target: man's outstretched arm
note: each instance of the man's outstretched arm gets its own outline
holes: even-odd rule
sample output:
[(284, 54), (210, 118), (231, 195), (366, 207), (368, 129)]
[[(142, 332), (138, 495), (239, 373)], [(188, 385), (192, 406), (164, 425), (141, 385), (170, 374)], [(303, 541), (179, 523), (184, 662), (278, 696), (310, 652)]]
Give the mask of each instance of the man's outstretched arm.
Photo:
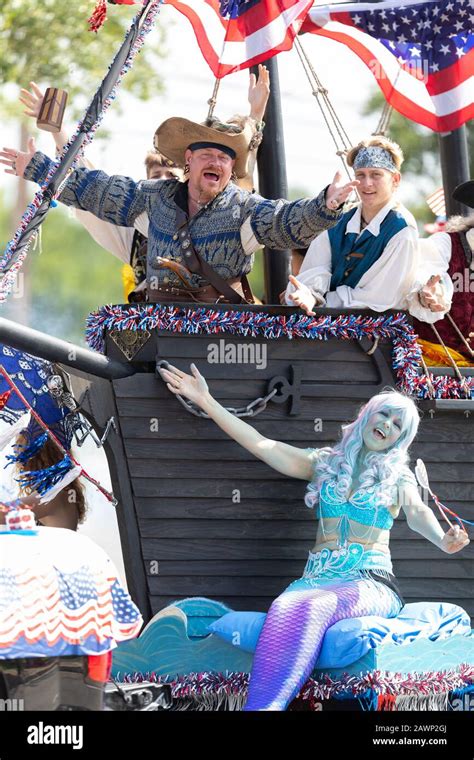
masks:
[(273, 200), (259, 199), (245, 223), (246, 228), (250, 227), (254, 237), (258, 243), (276, 249), (299, 248), (309, 246), (313, 239), (321, 232), (334, 226), (338, 221), (341, 215), (343, 205), (353, 190), (359, 183), (355, 181), (344, 184), (341, 183), (341, 174), (337, 172), (332, 183), (316, 197), (312, 199), (303, 199), (291, 202), (283, 200)]
[[(66, 205), (91, 212), (99, 218), (116, 225), (131, 227), (136, 217), (145, 210), (146, 196), (142, 189), (142, 183), (137, 183), (130, 178), (117, 175), (110, 176), (101, 171), (78, 168), (71, 173), (64, 188), (59, 196), (59, 200)], [(45, 154), (35, 151), (34, 139), (30, 139), (26, 153), (5, 147), (0, 153), (0, 162), (8, 166), (7, 173), (14, 174), (39, 183), (44, 182), (53, 162)]]

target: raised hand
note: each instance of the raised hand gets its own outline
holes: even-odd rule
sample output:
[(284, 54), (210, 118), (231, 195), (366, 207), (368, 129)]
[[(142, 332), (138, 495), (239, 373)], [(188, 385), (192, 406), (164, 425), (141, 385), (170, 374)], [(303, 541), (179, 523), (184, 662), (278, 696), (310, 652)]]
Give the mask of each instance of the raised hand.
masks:
[[(28, 108), (24, 112), (24, 114), (33, 118), (38, 118), (44, 96), (44, 94), (35, 82), (30, 82), (30, 90), (23, 88), (20, 91), (19, 100)], [(69, 137), (63, 126), (59, 131), (50, 133), (58, 150), (62, 150), (69, 140)], [(44, 129), (44, 126), (37, 125), (39, 129)], [(87, 163), (88, 168), (93, 168), (92, 165)]]
[(444, 294), (444, 289), (441, 283), (441, 275), (432, 275), (424, 286), (420, 290), (418, 294), (419, 299), (422, 306), (429, 309), (434, 312), (441, 312), (446, 310), (448, 306), (445, 301)]
[(248, 99), (250, 106), (250, 116), (258, 121), (262, 120), (264, 115), (270, 92), (270, 79), (268, 69), (261, 63), (258, 67), (258, 81), (254, 73), (250, 74), (249, 88), (248, 93)]
[(166, 382), (168, 388), (172, 393), (181, 395), (200, 406), (204, 396), (209, 395), (209, 388), (205, 379), (194, 364), (192, 362), (190, 366), (192, 375), (187, 374), (172, 365), (168, 363), (166, 368), (162, 367), (157, 368), (160, 374)]
[(312, 308), (316, 305), (320, 305), (325, 302), (322, 296), (321, 296), (319, 301), (309, 288), (309, 287), (302, 283), (294, 276), (290, 274), (289, 279), (290, 283), (295, 286), (296, 289), (292, 293), (288, 295), (288, 299), (293, 301), (295, 305), (299, 306), (308, 316), (316, 316)]
[(27, 166), (36, 152), (36, 147), (35, 140), (32, 136), (28, 141), (28, 148), (26, 152), (20, 151), (10, 148), (4, 148), (0, 153), (0, 163), (1, 163), (8, 167), (4, 171), (9, 174), (16, 175), (22, 177)]
[(342, 172), (337, 171), (330, 186), (326, 189), (326, 205), (330, 210), (335, 210), (345, 202), (352, 192), (361, 183), (357, 180), (354, 180), (347, 183), (343, 183), (342, 178)]
[(41, 89), (37, 86), (35, 82), (32, 81), (29, 83), (31, 91), (21, 87), (19, 99), (27, 108), (24, 112), (25, 115), (35, 118), (38, 118), (44, 95)]
[(442, 540), (441, 547), (446, 553), (451, 554), (455, 553), (461, 550), (470, 543), (470, 540), (467, 533), (464, 529), (461, 529), (459, 525), (456, 525), (450, 529), (444, 536)]

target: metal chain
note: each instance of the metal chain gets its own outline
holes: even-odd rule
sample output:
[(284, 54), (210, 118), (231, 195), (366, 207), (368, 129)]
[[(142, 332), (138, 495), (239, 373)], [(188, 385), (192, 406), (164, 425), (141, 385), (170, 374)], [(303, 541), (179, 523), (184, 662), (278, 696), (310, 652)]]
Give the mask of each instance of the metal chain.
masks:
[[(266, 409), (268, 403), (278, 391), (277, 387), (264, 397), (260, 397), (249, 403), (244, 407), (237, 408), (229, 407), (223, 407), (228, 411), (238, 417), (254, 417), (256, 416)], [(186, 410), (195, 416), (205, 418), (209, 418), (209, 415), (197, 407), (191, 402), (187, 400), (179, 394), (175, 394), (176, 397)]]

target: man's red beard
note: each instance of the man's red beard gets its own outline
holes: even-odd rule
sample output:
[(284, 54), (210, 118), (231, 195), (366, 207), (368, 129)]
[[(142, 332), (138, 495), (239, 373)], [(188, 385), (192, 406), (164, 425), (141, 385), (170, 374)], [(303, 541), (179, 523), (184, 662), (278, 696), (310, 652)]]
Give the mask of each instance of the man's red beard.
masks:
[[(211, 199), (217, 196), (222, 189), (222, 176), (221, 172), (211, 165), (212, 166), (206, 168), (201, 174), (198, 187), (199, 187), (199, 192), (204, 196)], [(211, 186), (204, 189), (203, 185), (203, 181), (205, 181), (204, 174), (209, 173), (215, 174), (218, 178), (215, 187)]]

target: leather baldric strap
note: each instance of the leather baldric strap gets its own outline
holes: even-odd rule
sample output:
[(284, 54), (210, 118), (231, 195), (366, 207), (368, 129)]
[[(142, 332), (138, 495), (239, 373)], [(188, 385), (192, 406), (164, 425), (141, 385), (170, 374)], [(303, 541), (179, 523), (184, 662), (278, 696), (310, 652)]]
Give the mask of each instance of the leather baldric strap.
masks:
[(249, 284), (246, 275), (242, 275), (241, 279), (243, 292), (245, 297), (243, 297), (222, 278), (215, 271), (198, 253), (194, 247), (188, 225), (188, 218), (185, 212), (178, 206), (176, 213), (176, 229), (186, 267), (195, 274), (205, 279), (214, 286), (218, 292), (222, 294), (229, 303), (254, 303), (255, 301)]

